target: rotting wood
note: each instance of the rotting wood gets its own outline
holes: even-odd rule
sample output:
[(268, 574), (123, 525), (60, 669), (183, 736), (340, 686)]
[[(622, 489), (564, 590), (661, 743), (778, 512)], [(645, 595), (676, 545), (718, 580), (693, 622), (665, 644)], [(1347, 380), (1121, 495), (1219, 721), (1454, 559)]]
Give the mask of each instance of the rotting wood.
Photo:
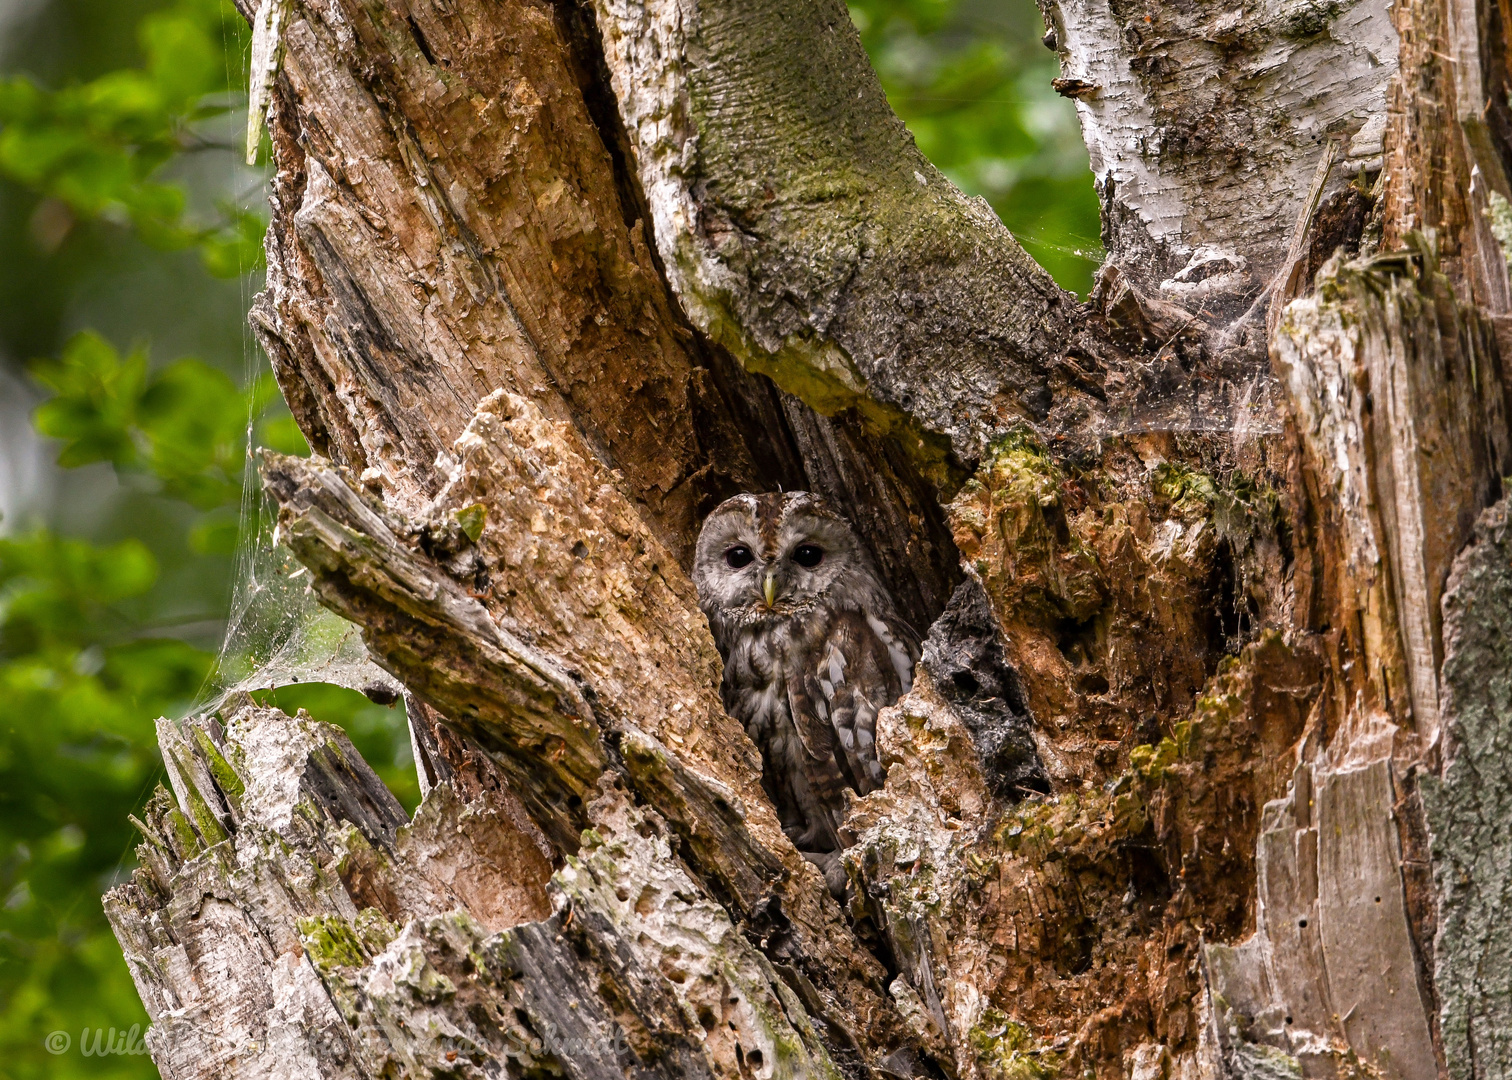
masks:
[(1292, 305), (1274, 341), (1278, 366), (1295, 407), (1296, 422), (1314, 470), (1317, 502), (1337, 505), (1337, 527), (1326, 548), (1337, 555), (1327, 589), (1351, 589), (1355, 595), (1330, 597), (1331, 606), (1360, 611), (1357, 651), (1364, 661), (1343, 690), (1346, 698), (1363, 691), (1369, 704), (1410, 715), (1424, 750), (1438, 740), (1441, 650), (1440, 601), (1451, 563), (1468, 538), (1476, 515), (1495, 496), (1503, 476), (1512, 472), (1508, 387), (1494, 333), (1475, 309), (1461, 308), (1435, 264), (1432, 251), (1421, 250), (1323, 271), (1316, 296)]
[[(1287, 1056), (1304, 1075), (1346, 1074), (1351, 1054), (1384, 1075), (1398, 1077), (1432, 1076), (1437, 1072), (1428, 1016), (1430, 1005), (1422, 991), (1405, 904), (1396, 829), (1388, 811), (1395, 801), (1388, 759), (1338, 770), (1300, 766), (1289, 797), (1267, 806), (1260, 861), (1260, 920), (1255, 936), (1237, 947), (1210, 945), (1206, 955), (1219, 1043), (1230, 1058)], [(1373, 941), (1374, 949), (1360, 949), (1361, 941)]]
[[(280, 531), (312, 572), (315, 592), (334, 609), (362, 625), (373, 657), (495, 760), (546, 836), (565, 853), (576, 851), (581, 830), (594, 826), (588, 803), (606, 771), (615, 772), (679, 837), (690, 867), (751, 931), (773, 919), (783, 928), (777, 951), (819, 989), (833, 1016), (875, 1011), (876, 962), (852, 937), (814, 869), (790, 846), (761, 790), (755, 748), (717, 703), (717, 656), (687, 580), (593, 458), (583, 455), (572, 428), (546, 420), (522, 398), (488, 397), (454, 448), (455, 470), (421, 521), (405, 522), (386, 517), (334, 471), (299, 459), (268, 458), (265, 484), (281, 504)], [(480, 504), (491, 508), (471, 537), (457, 518)], [(886, 1044), (886, 1017), (872, 1036)]]
[[(114, 894), (109, 910), (155, 1022), (146, 1039), (162, 1072), (173, 1077), (271, 1076), (494, 1075), (494, 1063), (579, 1077), (723, 1075), (737, 1045), (747, 1061), (773, 1060), (803, 1075), (838, 1076), (800, 1002), (764, 958), (679, 864), (676, 837), (652, 813), (636, 810), (611, 785), (596, 795), (585, 845), (549, 883), (550, 867), (496, 795), (463, 802), (445, 782), (434, 787), (411, 823), (338, 729), (242, 701), (185, 729), (205, 769), (176, 782), (180, 803), (238, 801), (240, 817), (228, 834), (188, 821), (161, 792), (142, 823), (148, 855), (133, 884)], [(378, 811), (354, 824), (350, 807), (365, 802)], [(725, 1054), (699, 1052), (708, 1041), (726, 1046)], [(693, 978), (668, 979), (680, 964)]]
[(1449, 1074), (1457, 1080), (1512, 1075), (1512, 967), (1485, 959), (1505, 955), (1512, 834), (1505, 826), (1512, 803), (1512, 749), (1507, 744), (1512, 731), (1512, 639), (1506, 631), (1512, 607), (1512, 530), (1509, 526), (1509, 501), (1505, 498), (1482, 514), (1470, 543), (1458, 558), (1450, 577), (1444, 605), (1446, 660), (1443, 668), (1444, 768), (1441, 776), (1424, 781), (1422, 797), (1431, 834), (1431, 859), (1438, 898), (1438, 930), (1434, 943), (1434, 978)]
[[(413, 509), (435, 494), (447, 467), (436, 460), (465, 428), (479, 399), (501, 386), (528, 398), (555, 420), (572, 422), (593, 451), (617, 470), (653, 532), (686, 565), (700, 515), (738, 489), (809, 486), (870, 517), (880, 563), (915, 622), (937, 615), (955, 582), (954, 554), (928, 490), (858, 438), (856, 417), (825, 418), (746, 373), (718, 346), (693, 335), (663, 284), (638, 211), (635, 181), (614, 164), (624, 148), (596, 99), (587, 97), (599, 44), (577, 17), (539, 0), (506, 6), (442, 5), (414, 16), (376, 4), (297, 9), (287, 27), (283, 67), (268, 119), (279, 167), (272, 193), (268, 286), (250, 316), (290, 405), (316, 450), (363, 476), (399, 508)], [(824, 455), (798, 448), (824, 444)]]

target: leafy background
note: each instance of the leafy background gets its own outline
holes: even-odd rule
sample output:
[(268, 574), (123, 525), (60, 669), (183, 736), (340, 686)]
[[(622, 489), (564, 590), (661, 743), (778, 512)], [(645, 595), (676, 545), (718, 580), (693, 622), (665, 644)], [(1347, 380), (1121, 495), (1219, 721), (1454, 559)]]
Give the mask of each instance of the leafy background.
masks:
[[(163, 776), (152, 721), (182, 713), (205, 687), (230, 600), (243, 467), (249, 442), (303, 453), (305, 447), (246, 331), (243, 315), (260, 282), (264, 171), (239, 164), (249, 34), (225, 0), (0, 0), (0, 819), (0, 1079), (156, 1076), (146, 1056), (85, 1057), (79, 1033), (147, 1023), (100, 907), (100, 893), (131, 874), (135, 836), (128, 822)], [(1085, 293), (1098, 260), (1096, 203), (1072, 108), (1049, 89), (1055, 71), (1032, 0), (859, 0), (850, 9), (892, 101), (925, 152), (968, 192), (982, 195), (1061, 284)], [(330, 686), (280, 690), (277, 702), (341, 724), (408, 807), (418, 800), (402, 713)], [(49, 1031), (69, 1032), (71, 1050), (51, 1056), (42, 1045)]]

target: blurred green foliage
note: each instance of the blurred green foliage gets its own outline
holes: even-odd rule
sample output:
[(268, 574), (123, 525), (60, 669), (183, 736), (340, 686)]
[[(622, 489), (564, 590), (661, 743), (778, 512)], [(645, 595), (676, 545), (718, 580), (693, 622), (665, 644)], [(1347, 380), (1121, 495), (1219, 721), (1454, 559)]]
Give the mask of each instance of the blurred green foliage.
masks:
[(87, 81), (48, 91), (23, 75), (0, 80), (0, 172), (27, 187), (58, 199), (78, 216), (126, 222), (148, 243), (169, 249), (198, 246), (211, 273), (236, 277), (261, 259), (262, 219), (223, 201), (216, 221), (197, 221), (187, 213), (188, 198), (183, 186), (161, 179), (161, 168), (176, 155), (225, 147), (204, 134), (199, 124), (227, 112), (228, 70), (226, 44), (245, 32), (245, 25), (230, 4), (219, 0), (181, 0), (142, 19), (136, 31), (145, 62), (140, 66), (113, 70)]
[(241, 491), (242, 439), (249, 415), (258, 414), (270, 395), (265, 379), (253, 385), (257, 402), (248, 402), (229, 376), (197, 359), (185, 358), (150, 372), (145, 350), (137, 349), (124, 358), (98, 334), (85, 330), (68, 341), (59, 359), (40, 359), (31, 366), (31, 375), (54, 395), (35, 410), (34, 423), (39, 432), (63, 443), (57, 463), (68, 468), (105, 460), (120, 470), (142, 471), (160, 481), (163, 493), (205, 510), (239, 501)]
[(1055, 56), (1040, 43), (1044, 28), (1034, 0), (848, 0), (852, 20), (859, 29), (894, 110), (906, 123), (924, 154), (967, 193), (984, 196), (1028, 251), (1064, 286), (1085, 296), (1101, 258), (1098, 204), (1073, 105), (1053, 92), (1050, 81), (1059, 74)]
[[(231, 7), (216, 0), (134, 4), (139, 56), (109, 56), (89, 35), (113, 29), (119, 5), (57, 0), (42, 12), (62, 18), (51, 30), (75, 47), (23, 52), (34, 72), (0, 77), (0, 355), (13, 372), (28, 353), (27, 375), (44, 397), (30, 418), (66, 471), (48, 477), (60, 495), (51, 520), (0, 522), (0, 802), (0, 1078), (154, 1077), (147, 1056), (85, 1057), (82, 1033), (145, 1026), (147, 1020), (99, 904), (100, 893), (129, 876), (136, 838), (127, 820), (163, 778), (153, 718), (181, 714), (204, 690), (227, 605), (248, 436), (286, 452), (308, 452), (266, 372), (249, 379), (239, 319), (260, 254), (263, 218), (234, 206), (234, 145), (214, 132), (238, 124), (246, 29)], [(296, 687), (262, 696), (340, 724), (408, 806), (418, 802), (402, 710), (382, 708), (345, 689)], [(208, 347), (208, 357), (154, 362), (150, 343)], [(67, 1053), (49, 1054), (43, 1041), (54, 1030), (70, 1036)], [(36, 72), (59, 52), (80, 62)], [(44, 90), (38, 74), (50, 74), (61, 88)], [(110, 338), (137, 341), (123, 351)]]
[[(261, 260), (261, 196), (238, 160), (247, 28), (225, 0), (39, 0), (0, 48), (0, 366), (25, 373), (43, 398), (30, 419), (55, 454), (52, 507), (32, 520), (0, 522), (0, 1080), (154, 1077), (146, 1056), (84, 1057), (79, 1046), (82, 1029), (125, 1030), (147, 1021), (99, 905), (100, 893), (129, 876), (136, 838), (126, 821), (162, 779), (152, 720), (181, 714), (203, 691), (227, 610), (248, 439), (292, 453), (305, 447), (264, 369), (253, 367), (242, 320)], [(1031, 0), (858, 0), (850, 7), (890, 98), (926, 153), (966, 191), (985, 196), (1035, 256), (1066, 286), (1085, 292), (1096, 264), (1097, 209), (1071, 106), (1048, 90), (1055, 62), (1038, 44), (1039, 19)], [(330, 686), (298, 686), (257, 696), (344, 725), (363, 755), (410, 808), (419, 800), (402, 712)], [(68, 1053), (47, 1054), (42, 1041), (53, 1030), (70, 1034)]]

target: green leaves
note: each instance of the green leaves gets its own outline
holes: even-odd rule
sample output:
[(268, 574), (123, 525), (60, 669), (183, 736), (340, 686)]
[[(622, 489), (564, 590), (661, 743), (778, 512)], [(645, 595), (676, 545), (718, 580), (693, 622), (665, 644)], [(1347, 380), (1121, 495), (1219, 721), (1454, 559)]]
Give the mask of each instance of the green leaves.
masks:
[[(54, 1061), (42, 1050), (41, 1037), (50, 1030), (67, 1030), (75, 1040), (81, 1026), (125, 1028), (146, 1021), (115, 943), (101, 915), (96, 895), (122, 877), (131, 847), (123, 816), (146, 796), (160, 772), (151, 720), (191, 701), (208, 673), (211, 656), (181, 641), (153, 638), (129, 608), (149, 597), (158, 579), (158, 562), (137, 539), (98, 545), (41, 532), (0, 539), (0, 1007), (0, 1040), (7, 1076), (69, 1078), (96, 1064), (77, 1055)], [(151, 1077), (151, 1062), (139, 1058), (99, 1063), (88, 1075)]]
[(150, 380), (140, 401), (138, 416), (141, 431), (150, 448), (146, 465), (163, 481), (168, 493), (203, 509), (238, 500), (241, 488), (242, 447), (249, 415), (249, 404), (228, 377), (198, 360), (184, 359), (169, 365)]
[[(123, 339), (142, 332), (210, 343), (235, 336), (207, 334), (222, 287), (171, 259), (120, 241), (118, 226), (162, 252), (194, 250), (210, 274), (235, 278), (259, 265), (264, 219), (222, 198), (258, 179), (239, 164), (243, 76), (248, 28), (226, 0), (136, 0), (130, 9), (157, 8), (137, 23), (140, 64), (47, 88), (26, 77), (0, 77), (0, 205), (10, 237), (29, 227), (35, 247), (17, 243), (7, 270), (3, 353), (48, 351), (30, 370), (49, 395), (32, 418), (67, 468), (109, 462), (122, 482), (118, 491), (68, 484), (63, 490), (90, 490), (99, 505), (59, 507), (58, 518), (95, 539), (67, 538), (45, 529), (0, 537), (0, 1076), (17, 1080), (151, 1079), (157, 1073), (146, 1056), (84, 1057), (80, 1031), (147, 1024), (126, 966), (101, 910), (100, 893), (129, 877), (136, 840), (128, 821), (163, 775), (152, 720), (187, 710), (209, 678), (213, 655), (189, 642), (213, 643), (225, 612), (248, 434), (285, 452), (308, 452), (267, 374), (244, 390), (223, 372), (241, 370), (240, 349), (165, 364), (88, 331), (61, 342), (58, 323), (106, 319)], [(370, 729), (369, 744), (399, 779), (403, 716), (352, 694), (337, 717)], [(69, 4), (67, 34), (112, 54), (122, 8), (97, 0)], [(164, 325), (174, 304), (158, 305), (150, 284), (120, 290), (127, 274), (189, 290), (198, 328)], [(88, 299), (91, 290), (148, 299), (124, 316)], [(73, 1050), (56, 1056), (43, 1047), (52, 1030), (69, 1034)], [(37, 62), (79, 55), (47, 46)], [(15, 184), (43, 197), (37, 205), (16, 197)], [(81, 218), (101, 225), (74, 230)]]
[(137, 450), (132, 431), (135, 415), (146, 384), (146, 355), (138, 350), (123, 360), (103, 338), (87, 330), (73, 337), (58, 360), (37, 360), (32, 367), (33, 377), (57, 395), (36, 409), (34, 424), (41, 433), (66, 442), (57, 459), (63, 467), (75, 467), (97, 461), (108, 461), (119, 466), (128, 466), (136, 460)]
[[(163, 635), (183, 614), (159, 584), (160, 562), (140, 539), (99, 544), (40, 531), (0, 539), (0, 1045), (16, 1076), (81, 1076), (82, 1055), (51, 1061), (41, 1048), (42, 1034), (65, 1029), (77, 1040), (82, 1026), (123, 1029), (146, 1021), (96, 897), (125, 874), (133, 844), (126, 821), (162, 774), (152, 720), (187, 709), (211, 672), (212, 654)], [(244, 393), (224, 373), (198, 360), (183, 359), (153, 371), (143, 349), (123, 355), (96, 333), (72, 337), (58, 358), (35, 362), (32, 374), (54, 394), (33, 415), (38, 429), (61, 442), (60, 463), (68, 467), (108, 461), (126, 481), (203, 509), (190, 538), (191, 549), (228, 555), (234, 549), (248, 422), (279, 400), (267, 377)], [(151, 1076), (147, 1058), (120, 1058), (99, 1065), (88, 1075)]]
[(1100, 258), (1098, 205), (1072, 104), (1054, 94), (1049, 81), (1059, 73), (1054, 56), (1037, 42), (1042, 30), (1039, 13), (1029, 0), (850, 0), (850, 12), (893, 107), (912, 132), (921, 151), (967, 193), (984, 196), (1021, 242), (1064, 286), (1086, 293)]
[(83, 541), (63, 539), (43, 530), (21, 538), (0, 538), (0, 658), (71, 649), (79, 650), (103, 638), (111, 624), (124, 622), (111, 608), (121, 600), (145, 594), (157, 578), (157, 562), (141, 542), (129, 539), (110, 546), (96, 546)]
[(63, 202), (78, 216), (111, 220), (131, 226), (149, 244), (169, 250), (199, 246), (208, 269), (219, 276), (236, 276), (260, 265), (262, 218), (222, 206), (213, 220), (199, 221), (189, 214), (183, 188), (160, 177), (162, 169), (174, 156), (209, 145), (197, 126), (227, 109), (207, 102), (209, 95), (226, 93), (230, 68), (226, 63), (226, 44), (245, 36), (246, 25), (224, 0), (180, 0), (143, 20), (137, 33), (147, 61), (142, 68), (115, 70), (87, 83), (48, 91), (23, 76), (0, 80), (0, 174)]
[(122, 474), (143, 474), (156, 478), (165, 494), (205, 510), (239, 501), (245, 437), (251, 417), (270, 403), (269, 385), (260, 383), (244, 396), (226, 374), (196, 359), (183, 359), (150, 373), (145, 352), (139, 349), (123, 357), (100, 336), (86, 330), (70, 339), (59, 358), (35, 361), (31, 374), (56, 395), (38, 407), (33, 419), (39, 432), (64, 442), (58, 461), (67, 468), (107, 460)]
[[(185, 642), (159, 635), (195, 613), (195, 599), (165, 590), (159, 560), (139, 538), (97, 543), (39, 531), (0, 538), (0, 1061), (0, 1073), (14, 1078), (155, 1077), (147, 1057), (85, 1058), (78, 1048), (83, 1027), (124, 1030), (147, 1021), (97, 897), (128, 872), (133, 841), (125, 814), (140, 806), (161, 774), (152, 720), (187, 708), (204, 683), (213, 657)], [(259, 264), (262, 218), (225, 205), (196, 212), (172, 168), (184, 155), (214, 148), (213, 126), (233, 106), (227, 74), (238, 72), (245, 25), (223, 0), (173, 0), (137, 24), (143, 64), (49, 90), (24, 77), (0, 78), (0, 176), (46, 197), (33, 221), (62, 223), (38, 247), (50, 253), (78, 217), (122, 225), (159, 250), (197, 249), (211, 273), (234, 277)], [(70, 339), (56, 358), (35, 363), (32, 373), (53, 395), (34, 414), (38, 428), (59, 441), (62, 466), (109, 462), (138, 495), (179, 498), (208, 511), (194, 528), (199, 550), (231, 550), (251, 400), (215, 367), (190, 359), (155, 369), (142, 349), (122, 355), (99, 335), (85, 333)], [(189, 580), (219, 600), (221, 572), (203, 567), (172, 567), (179, 589)], [(184, 563), (193, 559), (172, 536), (174, 515), (159, 513), (146, 534)], [(53, 1030), (67, 1031), (76, 1048), (61, 1057), (45, 1052), (42, 1039)], [(82, 515), (94, 525), (116, 500)], [(265, 385), (255, 394), (259, 415), (270, 399)], [(48, 278), (37, 265), (17, 278)]]

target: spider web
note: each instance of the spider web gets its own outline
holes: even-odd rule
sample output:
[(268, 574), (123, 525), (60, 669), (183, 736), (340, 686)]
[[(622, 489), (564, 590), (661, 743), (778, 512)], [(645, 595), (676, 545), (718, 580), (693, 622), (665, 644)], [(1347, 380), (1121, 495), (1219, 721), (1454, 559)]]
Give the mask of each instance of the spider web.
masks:
[(313, 682), (335, 684), (372, 695), (376, 691), (399, 696), (401, 685), (372, 661), (363, 642), (360, 628), (321, 606), (309, 586), (310, 575), (288, 548), (277, 542), (274, 513), (261, 491), (250, 452), (246, 465), (233, 595), (226, 630), (211, 677), (195, 711), (212, 711), (231, 694)]

